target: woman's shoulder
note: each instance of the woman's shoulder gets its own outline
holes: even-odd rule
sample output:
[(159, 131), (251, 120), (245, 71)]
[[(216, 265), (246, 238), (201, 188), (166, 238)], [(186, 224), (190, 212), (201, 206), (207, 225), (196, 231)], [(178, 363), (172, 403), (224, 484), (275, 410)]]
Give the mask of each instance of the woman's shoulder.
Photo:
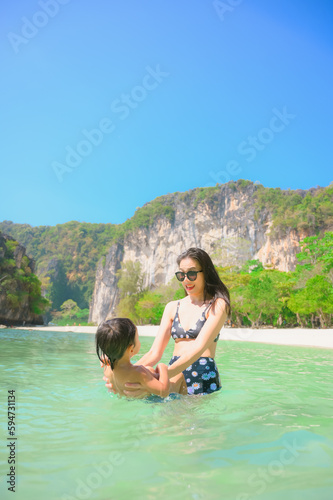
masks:
[(227, 305), (226, 301), (222, 298), (220, 297), (216, 297), (218, 298), (212, 299), (212, 303), (210, 309), (213, 313), (214, 315), (219, 314), (224, 312), (227, 306)]
[(177, 313), (176, 312), (179, 302), (183, 300), (184, 299), (180, 299), (178, 300), (174, 300), (167, 303), (165, 307), (165, 312), (171, 316), (169, 317), (175, 317), (173, 316)]
[(177, 308), (177, 306), (179, 302), (179, 300), (175, 300), (168, 302), (165, 307), (165, 310), (167, 310), (171, 311)]

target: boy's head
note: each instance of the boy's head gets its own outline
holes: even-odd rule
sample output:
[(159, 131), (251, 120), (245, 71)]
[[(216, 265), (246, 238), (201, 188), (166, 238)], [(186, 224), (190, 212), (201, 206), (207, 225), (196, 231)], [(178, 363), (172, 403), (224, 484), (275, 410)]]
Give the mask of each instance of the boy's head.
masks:
[(114, 369), (115, 362), (123, 357), (128, 348), (132, 348), (131, 356), (138, 353), (140, 348), (140, 344), (136, 327), (130, 319), (126, 318), (115, 318), (106, 321), (100, 324), (97, 330), (95, 338), (96, 342), (96, 353), (101, 362), (105, 362), (104, 356), (108, 357), (112, 369)]

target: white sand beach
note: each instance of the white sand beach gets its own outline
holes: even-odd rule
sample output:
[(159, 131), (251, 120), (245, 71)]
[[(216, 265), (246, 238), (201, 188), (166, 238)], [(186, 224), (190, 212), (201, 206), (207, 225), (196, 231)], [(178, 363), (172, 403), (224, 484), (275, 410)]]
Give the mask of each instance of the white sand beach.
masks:
[[(235, 328), (226, 327), (221, 330), (220, 338), (219, 342), (233, 341), (254, 342), (260, 343), (273, 344), (327, 348), (333, 349), (333, 329), (321, 330), (323, 329), (305, 329), (301, 328), (289, 329), (275, 329), (277, 328), (265, 329)], [(66, 326), (62, 327), (52, 326), (38, 326), (34, 327), (16, 327), (16, 329), (27, 330), (32, 330), (50, 332), (61, 332), (86, 333), (95, 334), (97, 327), (87, 326)], [(158, 330), (158, 326), (146, 325), (144, 326), (138, 326), (139, 335), (144, 336), (155, 337)]]

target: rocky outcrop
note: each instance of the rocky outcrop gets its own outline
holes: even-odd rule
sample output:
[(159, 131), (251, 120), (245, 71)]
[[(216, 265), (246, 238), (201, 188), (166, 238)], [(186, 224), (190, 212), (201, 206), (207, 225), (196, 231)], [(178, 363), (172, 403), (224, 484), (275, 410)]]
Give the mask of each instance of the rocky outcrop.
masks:
[[(24, 269), (27, 270), (29, 275), (35, 270), (35, 262), (26, 255), (26, 249), (12, 238), (4, 234), (0, 233), (0, 324), (11, 325), (34, 324), (43, 324), (43, 319), (41, 315), (35, 314), (31, 311), (30, 297), (28, 293), (19, 293), (19, 300), (14, 300), (10, 298), (15, 296), (16, 292), (21, 291), (21, 284), (15, 276), (17, 269), (20, 269), (24, 276), (22, 262), (25, 257)], [(12, 244), (13, 248), (9, 250)]]
[(29, 299), (28, 297), (22, 298), (17, 308), (9, 305), (6, 299), (6, 295), (0, 292), (0, 324), (11, 326), (34, 325), (43, 325), (43, 318), (41, 315), (37, 315), (31, 312), (30, 308)]
[(95, 287), (90, 308), (90, 321), (97, 324), (114, 313), (119, 297), (117, 286), (116, 271), (120, 268), (123, 261), (139, 261), (144, 275), (144, 286), (149, 287), (168, 283), (176, 271), (176, 257), (188, 248), (194, 246), (202, 248), (210, 254), (215, 264), (220, 266), (239, 265), (249, 259), (258, 259), (265, 265), (271, 265), (280, 270), (289, 271), (294, 269), (301, 235), (294, 231), (290, 231), (280, 237), (270, 235), (270, 227), (272, 223), (272, 215), (266, 210), (257, 213), (253, 198), (257, 186), (251, 183), (243, 190), (235, 190), (228, 184), (222, 185), (212, 196), (197, 203), (190, 193), (176, 193), (168, 198), (174, 209), (174, 216), (172, 220), (163, 216), (157, 217), (149, 227), (141, 227), (124, 236), (122, 243), (113, 245), (106, 256), (105, 261), (100, 261), (97, 269)]
[[(122, 245), (118, 244), (114, 244), (110, 249), (105, 259), (101, 258), (98, 264), (96, 275), (96, 282), (93, 296), (90, 308), (90, 314), (89, 321), (99, 323), (101, 318), (104, 319), (112, 315), (119, 299), (118, 298), (117, 280), (116, 273), (120, 268), (124, 253)], [(102, 263), (105, 260), (105, 264)]]

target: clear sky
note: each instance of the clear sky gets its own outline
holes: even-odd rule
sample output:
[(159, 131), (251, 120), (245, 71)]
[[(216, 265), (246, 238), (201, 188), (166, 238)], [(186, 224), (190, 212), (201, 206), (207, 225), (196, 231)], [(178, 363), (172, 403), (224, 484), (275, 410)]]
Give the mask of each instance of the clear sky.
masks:
[(2, 72), (0, 83), (1, 115), (1, 142), (0, 219), (35, 225), (53, 225), (71, 220), (120, 223), (132, 216), (136, 208), (160, 195), (243, 178), (271, 187), (306, 189), (317, 185), (326, 186), (332, 181), (333, 82), (333, 3), (329, 0), (227, 0), (223, 1), (163, 0), (17, 0), (3, 5), (0, 23)]

